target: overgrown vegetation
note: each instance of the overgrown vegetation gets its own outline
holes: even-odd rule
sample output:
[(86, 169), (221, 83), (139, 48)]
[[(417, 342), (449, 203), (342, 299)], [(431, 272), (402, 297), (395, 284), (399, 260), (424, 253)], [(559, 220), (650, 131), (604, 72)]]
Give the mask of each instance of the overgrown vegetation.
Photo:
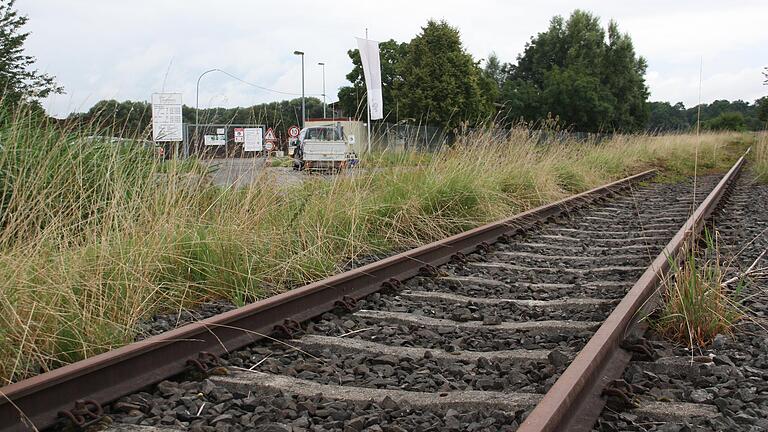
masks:
[(768, 132), (761, 132), (763, 133), (758, 133), (751, 154), (751, 158), (752, 164), (751, 169), (759, 182), (768, 183)]
[[(381, 157), (351, 176), (307, 176), (299, 186), (276, 187), (273, 179), (264, 178), (244, 189), (214, 188), (205, 175), (182, 164), (160, 162), (140, 146), (86, 141), (79, 134), (33, 123), (22, 115), (0, 120), (0, 179), (3, 183), (0, 228), (0, 376), (6, 383), (132, 342), (137, 322), (159, 311), (172, 311), (212, 298), (226, 298), (238, 305), (336, 273), (347, 261), (364, 255), (422, 244), (615, 179), (656, 165), (681, 175), (691, 173), (689, 161), (697, 145), (700, 159), (711, 161), (712, 170), (727, 166), (725, 146), (735, 135), (704, 135), (700, 146), (692, 136), (618, 136), (604, 143), (549, 142), (539, 146), (527, 130), (520, 130), (503, 143), (482, 132), (462, 139), (451, 149), (428, 157), (413, 155)], [(394, 166), (401, 160), (409, 167)]]
[(661, 335), (692, 348), (698, 346), (706, 346), (719, 334), (729, 334), (733, 326), (743, 315), (738, 302), (738, 297), (741, 290), (741, 286), (725, 289), (725, 270), (727, 265), (720, 254), (716, 239), (708, 232), (704, 232), (704, 247), (687, 247), (681, 263), (670, 258), (671, 271), (661, 286), (662, 306), (653, 322), (655, 328)]

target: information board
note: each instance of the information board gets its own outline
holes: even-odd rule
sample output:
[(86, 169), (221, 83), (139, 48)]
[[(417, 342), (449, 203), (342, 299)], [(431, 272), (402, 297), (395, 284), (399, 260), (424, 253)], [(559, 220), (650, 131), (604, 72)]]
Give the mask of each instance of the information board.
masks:
[(226, 145), (226, 136), (224, 135), (204, 135), (204, 144), (207, 146), (215, 146)]
[(262, 128), (244, 128), (244, 151), (263, 151), (263, 143)]
[(182, 110), (182, 97), (181, 93), (153, 93), (152, 98), (153, 140), (157, 142), (179, 141), (183, 141)]

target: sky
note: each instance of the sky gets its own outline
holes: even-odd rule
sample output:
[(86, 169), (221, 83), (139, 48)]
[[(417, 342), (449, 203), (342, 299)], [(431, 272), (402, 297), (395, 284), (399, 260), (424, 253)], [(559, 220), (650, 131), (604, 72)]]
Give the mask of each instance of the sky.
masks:
[[(38, 69), (55, 76), (67, 93), (50, 97), (42, 102), (50, 114), (59, 117), (86, 110), (101, 99), (150, 100), (152, 92), (182, 92), (185, 105), (196, 105), (196, 83), (201, 73), (215, 67), (250, 83), (289, 94), (301, 93), (301, 58), (292, 53), (297, 50), (305, 52), (305, 92), (309, 95), (321, 95), (323, 84), (321, 62), (325, 62), (325, 83), (328, 102), (335, 101), (338, 88), (348, 84), (344, 76), (353, 68), (346, 51), (356, 47), (355, 37), (364, 37), (367, 27), (370, 40), (410, 41), (430, 19), (445, 20), (460, 30), (465, 49), (479, 60), (494, 51), (503, 62), (514, 62), (532, 36), (547, 29), (551, 16), (568, 15), (578, 7), (600, 16), (605, 27), (611, 18), (617, 22), (621, 31), (631, 34), (637, 53), (648, 60), (646, 80), (653, 101), (683, 102), (687, 106), (719, 99), (752, 101), (768, 94), (762, 71), (768, 64), (768, 32), (765, 28), (768, 1), (578, 1), (512, 1), (490, 0), (458, 1), (352, 1), (140, 0), (17, 0), (16, 8), (30, 19), (24, 30), (31, 32), (26, 45), (27, 53), (36, 57)], [(259, 89), (215, 71), (200, 79), (199, 106), (243, 106), (295, 97)]]

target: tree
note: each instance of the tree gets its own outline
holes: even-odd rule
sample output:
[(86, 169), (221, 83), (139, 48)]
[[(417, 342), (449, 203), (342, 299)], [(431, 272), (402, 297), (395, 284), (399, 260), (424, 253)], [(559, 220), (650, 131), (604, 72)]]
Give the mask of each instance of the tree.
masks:
[(508, 72), (509, 65), (502, 63), (499, 59), (495, 52), (491, 52), (485, 62), (484, 71), (485, 75), (495, 82), (497, 89), (501, 89), (506, 80), (506, 76)]
[(502, 87), (500, 97), (509, 117), (534, 121), (557, 115), (565, 125), (581, 131), (620, 130), (632, 131), (644, 128), (649, 115), (647, 103), (648, 91), (644, 79), (647, 61), (636, 55), (630, 36), (620, 32), (616, 23), (611, 20), (606, 34), (600, 23), (599, 18), (587, 12), (575, 10), (566, 22), (560, 15), (553, 18), (547, 31), (540, 33), (527, 44), (516, 65), (510, 66), (508, 78)]
[(647, 129), (654, 132), (665, 131), (679, 131), (687, 129), (690, 127), (685, 115), (685, 107), (683, 103), (679, 102), (673, 105), (667, 102), (649, 102), (650, 115), (647, 126)]
[(703, 123), (704, 128), (712, 130), (720, 130), (741, 131), (746, 130), (746, 127), (744, 117), (740, 112), (725, 112), (718, 115), (718, 116)]
[[(380, 55), (382, 86), (382, 94), (385, 113), (385, 117), (389, 117), (389, 113), (394, 113), (397, 117), (397, 109), (396, 94), (397, 88), (402, 79), (399, 73), (399, 67), (407, 52), (408, 44), (396, 42), (395, 40), (389, 40), (379, 44)], [(339, 103), (344, 113), (360, 118), (367, 117), (366, 91), (360, 54), (358, 48), (347, 52), (353, 63), (353, 70), (345, 76), (353, 85), (340, 88), (338, 93)]]
[(760, 121), (764, 123), (768, 122), (768, 95), (755, 101), (755, 105), (757, 106), (757, 117)]
[(14, 106), (21, 102), (37, 104), (37, 100), (45, 97), (52, 93), (60, 93), (64, 90), (55, 83), (55, 77), (41, 73), (34, 69), (35, 58), (24, 54), (24, 44), (30, 33), (21, 30), (28, 20), (26, 16), (19, 15), (14, 8), (15, 0), (0, 0), (0, 93), (3, 105)]
[(484, 81), (484, 75), (478, 65), (462, 46), (459, 31), (444, 21), (437, 22), (430, 20), (420, 33), (409, 43), (406, 57), (403, 61), (399, 71), (402, 81), (397, 91), (397, 98), (400, 108), (400, 117), (408, 116), (436, 126), (455, 127), (464, 121), (475, 123), (485, 121), (493, 114), (493, 102), (492, 95), (483, 94), (483, 89), (488, 87), (489, 81)]

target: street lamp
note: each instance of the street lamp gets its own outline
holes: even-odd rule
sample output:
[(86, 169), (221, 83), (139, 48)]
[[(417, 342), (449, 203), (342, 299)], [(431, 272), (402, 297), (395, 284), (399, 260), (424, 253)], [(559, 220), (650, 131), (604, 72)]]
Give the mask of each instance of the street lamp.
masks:
[[(198, 119), (199, 111), (199, 88), (200, 82), (203, 76), (211, 72), (217, 71), (224, 72), (219, 69), (215, 68), (204, 71), (198, 78), (196, 85), (196, 94), (195, 117), (195, 141), (199, 140), (199, 123)], [(189, 156), (189, 141), (188, 139), (184, 149), (185, 157)]]
[(197, 137), (197, 135), (199, 124), (198, 120), (199, 106), (199, 88), (200, 82), (203, 76), (211, 72), (219, 71), (224, 72), (219, 69), (215, 68), (214, 69), (210, 69), (202, 73), (197, 80), (196, 89), (196, 95), (195, 118), (195, 123), (196, 127), (195, 132)]
[(323, 117), (326, 118), (326, 103), (325, 82), (325, 64), (326, 63), (322, 62), (317, 63), (322, 67), (322, 74), (323, 84), (322, 88), (323, 104)]
[(301, 75), (302, 81), (302, 129), (304, 126), (306, 117), (305, 116), (305, 100), (304, 77), (304, 52), (300, 51), (294, 51), (294, 55), (298, 55), (301, 56), (301, 63), (302, 71)]

